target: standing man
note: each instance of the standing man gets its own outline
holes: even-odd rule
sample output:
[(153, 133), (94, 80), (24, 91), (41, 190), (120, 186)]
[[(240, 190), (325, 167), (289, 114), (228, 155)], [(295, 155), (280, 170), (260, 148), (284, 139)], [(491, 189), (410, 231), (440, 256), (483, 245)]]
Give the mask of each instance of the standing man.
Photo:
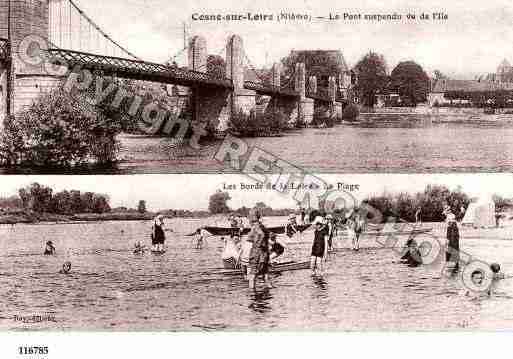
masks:
[(252, 241), (252, 245), (250, 253), (248, 272), (249, 288), (251, 289), (255, 289), (255, 284), (257, 276), (262, 275), (265, 283), (267, 286), (271, 286), (269, 279), (269, 263), (270, 259), (269, 248), (269, 239), (270, 233), (261, 222), (261, 214), (255, 209), (251, 209), (248, 217), (251, 224), (251, 229), (248, 235), (248, 240)]

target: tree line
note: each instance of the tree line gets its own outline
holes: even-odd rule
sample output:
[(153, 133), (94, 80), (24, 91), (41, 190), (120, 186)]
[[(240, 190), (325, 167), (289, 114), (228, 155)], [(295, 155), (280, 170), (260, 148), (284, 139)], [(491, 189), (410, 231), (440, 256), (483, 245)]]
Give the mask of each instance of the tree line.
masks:
[[(460, 186), (453, 190), (443, 185), (427, 185), (423, 191), (411, 194), (406, 192), (377, 194), (369, 196), (362, 201), (362, 208), (370, 206), (381, 214), (382, 220), (386, 221), (389, 217), (409, 222), (416, 222), (416, 213), (420, 208), (420, 219), (425, 222), (440, 222), (446, 220), (443, 214), (444, 208), (447, 204), (456, 215), (462, 218), (470, 203), (475, 200), (465, 193)], [(228, 192), (218, 191), (210, 196), (209, 203), (209, 214), (224, 214), (233, 213), (247, 216), (250, 208), (244, 207), (234, 210), (228, 206), (228, 202), (231, 198)], [(264, 216), (285, 216), (298, 211), (293, 209), (273, 209), (262, 202), (258, 202), (255, 206)], [(513, 208), (513, 199), (507, 199), (495, 194), (492, 198), (496, 205), (496, 210), (501, 211)], [(340, 209), (333, 212), (337, 215), (343, 217), (350, 209)], [(321, 201), (321, 209), (314, 212), (320, 215), (328, 214), (323, 209), (325, 203)], [(369, 215), (373, 212), (369, 211)]]
[(250, 208), (245, 206), (243, 206), (237, 209), (233, 209), (228, 206), (228, 202), (231, 198), (228, 192), (219, 190), (210, 196), (209, 201), (209, 214), (227, 214), (232, 213), (246, 218), (249, 214), (250, 209), (254, 208), (258, 210), (263, 216), (285, 216), (295, 212), (295, 209), (274, 209), (262, 202), (257, 202), (254, 207)]
[(91, 192), (82, 192), (78, 190), (64, 190), (56, 193), (51, 187), (35, 183), (30, 185), (19, 189), (17, 196), (10, 197), (7, 203), (2, 201), (2, 205), (8, 204), (15, 205), (19, 208), (37, 213), (45, 213), (66, 215), (82, 213), (93, 213), (100, 214), (110, 212), (111, 208), (109, 203), (109, 199), (108, 195)]

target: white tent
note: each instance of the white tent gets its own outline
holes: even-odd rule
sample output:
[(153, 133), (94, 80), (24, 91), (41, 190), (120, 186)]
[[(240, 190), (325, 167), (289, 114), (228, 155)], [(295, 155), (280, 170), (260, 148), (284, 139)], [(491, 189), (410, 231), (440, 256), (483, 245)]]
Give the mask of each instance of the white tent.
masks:
[(491, 198), (481, 198), (476, 202), (470, 203), (470, 204), (465, 213), (465, 215), (462, 221), (462, 225), (471, 225), (475, 228), (491, 227), (495, 227), (495, 204)]

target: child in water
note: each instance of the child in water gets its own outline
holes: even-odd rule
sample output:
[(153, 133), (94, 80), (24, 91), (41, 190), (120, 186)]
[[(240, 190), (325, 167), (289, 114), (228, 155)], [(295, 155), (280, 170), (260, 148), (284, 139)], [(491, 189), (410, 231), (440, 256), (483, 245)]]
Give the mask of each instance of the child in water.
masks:
[(134, 246), (134, 250), (133, 253), (136, 254), (144, 254), (145, 250), (145, 247), (141, 245), (140, 241), (136, 242)]
[(501, 268), (499, 264), (497, 263), (492, 263), (490, 266), (490, 268), (493, 274), (493, 279), (494, 281), (497, 280), (505, 279), (505, 275), (502, 271), (501, 273)]
[(45, 248), (44, 255), (55, 255), (55, 248), (52, 242), (53, 241), (47, 241), (46, 244)]
[(417, 243), (414, 238), (409, 238), (406, 244), (407, 249), (406, 250), (405, 254), (401, 257), (401, 261), (404, 263), (408, 264), (408, 266), (414, 267), (418, 266), (423, 263), (422, 262), (422, 257)]
[(269, 242), (270, 262), (271, 264), (280, 256), (284, 254), (285, 249), (285, 245), (277, 240), (277, 236), (275, 233), (271, 233), (269, 238)]
[(68, 261), (64, 263), (61, 270), (60, 269), (59, 274), (69, 274), (71, 270), (71, 262)]

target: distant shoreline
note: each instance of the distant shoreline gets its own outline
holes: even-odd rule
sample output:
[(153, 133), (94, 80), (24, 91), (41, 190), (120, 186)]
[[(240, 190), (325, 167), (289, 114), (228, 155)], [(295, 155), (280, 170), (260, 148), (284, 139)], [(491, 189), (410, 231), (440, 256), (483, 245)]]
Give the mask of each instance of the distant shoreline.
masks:
[(19, 213), (15, 214), (4, 214), (0, 215), (0, 225), (29, 224), (43, 224), (48, 223), (71, 224), (83, 222), (119, 221), (140, 221), (153, 219), (155, 215), (154, 213), (118, 213), (108, 213), (100, 214), (88, 213), (69, 215), (61, 215), (44, 213), (30, 214), (23, 214)]

